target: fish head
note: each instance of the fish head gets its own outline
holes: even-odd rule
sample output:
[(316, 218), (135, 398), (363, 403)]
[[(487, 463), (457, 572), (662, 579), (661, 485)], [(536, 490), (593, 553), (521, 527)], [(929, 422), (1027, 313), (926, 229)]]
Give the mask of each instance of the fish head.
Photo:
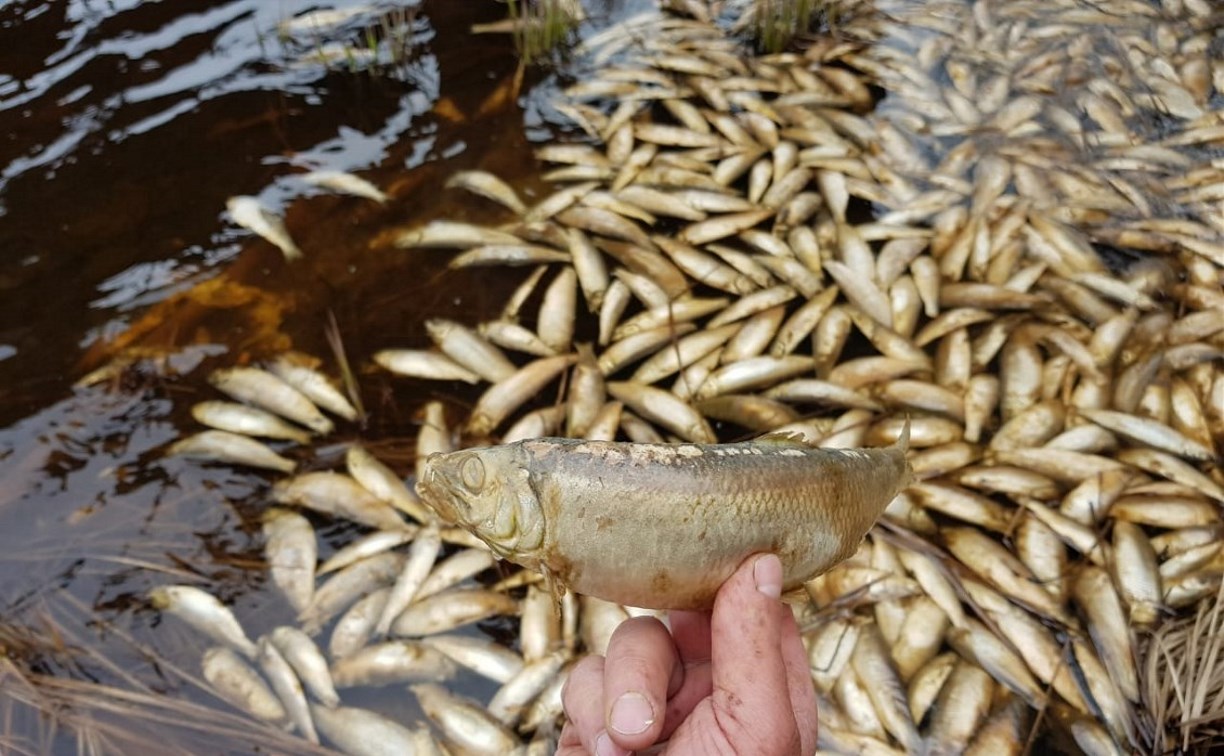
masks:
[(485, 542), (497, 555), (528, 567), (543, 546), (545, 527), (543, 510), (532, 484), (520, 444), (500, 446), (429, 455), (417, 487), (418, 494), (441, 518), (464, 528)]
[(149, 601), (154, 608), (160, 610), (165, 610), (175, 603), (175, 597), (172, 591), (172, 587), (164, 586), (160, 586), (151, 590), (148, 595)]

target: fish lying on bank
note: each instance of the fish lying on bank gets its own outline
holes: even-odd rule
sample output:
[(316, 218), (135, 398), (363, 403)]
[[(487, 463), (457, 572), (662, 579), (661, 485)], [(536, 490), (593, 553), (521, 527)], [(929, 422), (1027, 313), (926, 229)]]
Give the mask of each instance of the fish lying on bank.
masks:
[(908, 426), (894, 446), (886, 449), (818, 449), (782, 434), (734, 444), (641, 444), (549, 438), (430, 456), (417, 492), (440, 516), (469, 530), (504, 558), (544, 574), (558, 594), (563, 586), (587, 595), (646, 608), (695, 609), (711, 607), (717, 589), (746, 557), (761, 550), (777, 553), (784, 564), (784, 589), (793, 589), (850, 555), (891, 500), (909, 481)]
[(287, 261), (293, 261), (302, 258), (302, 252), (291, 237), (281, 218), (268, 210), (253, 196), (236, 196), (228, 199), (225, 207), (234, 222), (264, 238), (282, 251)]

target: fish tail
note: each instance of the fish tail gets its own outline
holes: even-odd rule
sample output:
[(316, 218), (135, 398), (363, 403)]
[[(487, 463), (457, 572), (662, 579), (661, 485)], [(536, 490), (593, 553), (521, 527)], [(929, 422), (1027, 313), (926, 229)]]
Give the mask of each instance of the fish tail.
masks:
[(897, 449), (904, 454), (909, 451), (910, 431), (910, 418), (908, 413), (905, 418), (905, 423), (893, 447)]
[(914, 480), (913, 472), (907, 457), (907, 453), (909, 449), (910, 433), (910, 419), (907, 413), (905, 423), (897, 440), (891, 447), (898, 455), (902, 469), (896, 492), (904, 491)]

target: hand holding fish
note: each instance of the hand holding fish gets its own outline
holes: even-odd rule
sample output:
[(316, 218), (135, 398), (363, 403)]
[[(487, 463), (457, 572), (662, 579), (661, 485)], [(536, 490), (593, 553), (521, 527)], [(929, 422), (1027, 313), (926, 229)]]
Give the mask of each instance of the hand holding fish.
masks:
[(557, 756), (617, 756), (663, 744), (664, 754), (749, 753), (771, 756), (814, 753), (816, 747), (817, 707), (806, 655), (790, 610), (779, 600), (783, 579), (782, 565), (776, 556), (765, 554), (746, 559), (719, 590), (711, 613), (673, 610), (670, 615), (671, 632), (654, 618), (635, 618), (622, 623), (611, 639), (606, 658), (592, 655), (580, 662), (571, 674), (562, 697), (568, 720), (562, 733)]

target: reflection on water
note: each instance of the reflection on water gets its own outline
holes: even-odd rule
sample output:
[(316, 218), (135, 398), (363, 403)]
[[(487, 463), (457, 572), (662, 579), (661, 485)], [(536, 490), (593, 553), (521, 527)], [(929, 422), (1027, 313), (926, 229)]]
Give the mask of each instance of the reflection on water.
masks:
[[(340, 1), (330, 18), (308, 2), (16, 2), (0, 7), (0, 347), (0, 728), (0, 752), (75, 752), (81, 742), (105, 752), (247, 752), (250, 743), (302, 753), (306, 743), (219, 706), (199, 677), (203, 639), (177, 622), (162, 623), (143, 598), (152, 586), (171, 582), (202, 586), (233, 606), (253, 636), (292, 619), (292, 612), (264, 591), (260, 527), (267, 477), (162, 457), (162, 448), (192, 425), (184, 410), (208, 390), (203, 379), (211, 369), (290, 347), (328, 355), (323, 327), (334, 317), (349, 353), (360, 359), (387, 345), (420, 345), (423, 313), (469, 319), (498, 308), (520, 276), (486, 270), (460, 275), (445, 271), (446, 256), (385, 250), (377, 241), (384, 230), (440, 216), (489, 218), (490, 207), (442, 184), (455, 169), (481, 168), (514, 179), (529, 201), (542, 189), (515, 101), (515, 56), (507, 35), (468, 36), (469, 26), (501, 19), (502, 6), (487, 2), (396, 4), (371, 27), (361, 3)], [(408, 466), (418, 403), (435, 395), (384, 374), (359, 375), (373, 420), (307, 455), (308, 465), (332, 466), (356, 432), (386, 460)], [(307, 259), (289, 268), (277, 249), (230, 223), (223, 209), (228, 196), (251, 194), (284, 217)], [(355, 171), (392, 195), (387, 205), (324, 192), (297, 177), (315, 169)], [(590, 13), (593, 28), (644, 5), (610, 2)], [(84, 374), (109, 365), (127, 365), (89, 386), (73, 387)], [(491, 685), (470, 674), (458, 687), (482, 698), (492, 694)], [(324, 547), (349, 535), (343, 525), (320, 529)], [(406, 699), (379, 705), (414, 719)], [(354, 705), (375, 705), (377, 693), (357, 693)], [(60, 727), (49, 727), (42, 711), (61, 711)], [(560, 121), (546, 111), (535, 127)], [(337, 57), (339, 43), (360, 44)]]
[[(481, 4), (447, 4), (407, 14), (414, 54), (401, 65), (371, 73), (312, 62), (305, 56), (316, 45), (359, 38), (365, 26), (361, 18), (299, 38), (278, 33), (279, 23), (315, 6), (307, 3), (127, 3), (11, 4), (0, 10), (0, 34), (22, 44), (0, 44), (0, 134), (0, 249), (0, 343), (16, 355), (0, 363), (0, 389), (18, 399), (62, 391), (79, 349), (126, 328), (130, 311), (211, 275), (241, 249), (249, 234), (228, 224), (222, 213), (227, 196), (253, 193), (273, 209), (284, 208), (295, 196), (318, 193), (292, 176), (307, 169), (362, 170), (379, 167), (391, 181), (457, 144), (484, 150), (500, 126), (443, 138), (429, 111), (442, 94), (441, 70), (448, 71), (447, 96), (457, 104), (457, 114), (471, 113), (514, 65), (507, 39), (485, 38), (474, 48), (462, 33), (470, 23), (494, 17), (499, 9)], [(351, 225), (375, 219), (351, 201), (321, 196), (308, 217), (290, 218), (290, 226), (333, 214)], [(417, 213), (420, 203), (403, 203), (376, 220), (383, 223)], [(25, 412), (5, 402), (0, 422), (11, 422)], [(435, 26), (452, 29), (444, 46), (433, 40)], [(330, 239), (329, 259), (341, 256)]]
[[(333, 313), (352, 354), (367, 354), (390, 338), (411, 341), (422, 313), (456, 313), (487, 307), (510, 282), (489, 281), (470, 292), (444, 275), (444, 259), (375, 253), (369, 243), (381, 228), (456, 211), (457, 194), (437, 192), (446, 175), (432, 164), (440, 157), (514, 176), (533, 170), (509, 87), (516, 64), (508, 37), (468, 38), (467, 27), (501, 17), (497, 3), (398, 4), (388, 16), (404, 33), (392, 40), (381, 20), (367, 39), (369, 12), (281, 29), (282, 22), (321, 7), (307, 2), (17, 2), (0, 8), (0, 313), (0, 649), (50, 676), (34, 687), (1, 662), (0, 751), (76, 750), (73, 736), (49, 730), (36, 711), (72, 707), (102, 750), (130, 753), (171, 742), (189, 752), (235, 750), (256, 741), (301, 752), (303, 743), (219, 709), (199, 679), (200, 638), (175, 622), (156, 627), (143, 597), (151, 586), (171, 582), (201, 585), (234, 605), (256, 634), (292, 618), (287, 606), (265, 604), (258, 518), (264, 477), (161, 457), (161, 448), (190, 423), (182, 415), (210, 368), (292, 345), (326, 355), (323, 327)], [(225, 199), (247, 193), (281, 213), (309, 259), (288, 269), (276, 249), (227, 222)], [(411, 437), (414, 400), (386, 378), (370, 377), (364, 386), (378, 416), (367, 437)], [(387, 206), (323, 192), (295, 177), (314, 168), (359, 172), (393, 195)], [(100, 384), (74, 389), (71, 383), (127, 347), (138, 360)], [(135, 698), (105, 704), (95, 684), (119, 686)], [(340, 41), (375, 45), (343, 58), (326, 57)], [(339, 2), (337, 10), (360, 11), (358, 2)], [(232, 744), (217, 743), (216, 732), (232, 733)]]

